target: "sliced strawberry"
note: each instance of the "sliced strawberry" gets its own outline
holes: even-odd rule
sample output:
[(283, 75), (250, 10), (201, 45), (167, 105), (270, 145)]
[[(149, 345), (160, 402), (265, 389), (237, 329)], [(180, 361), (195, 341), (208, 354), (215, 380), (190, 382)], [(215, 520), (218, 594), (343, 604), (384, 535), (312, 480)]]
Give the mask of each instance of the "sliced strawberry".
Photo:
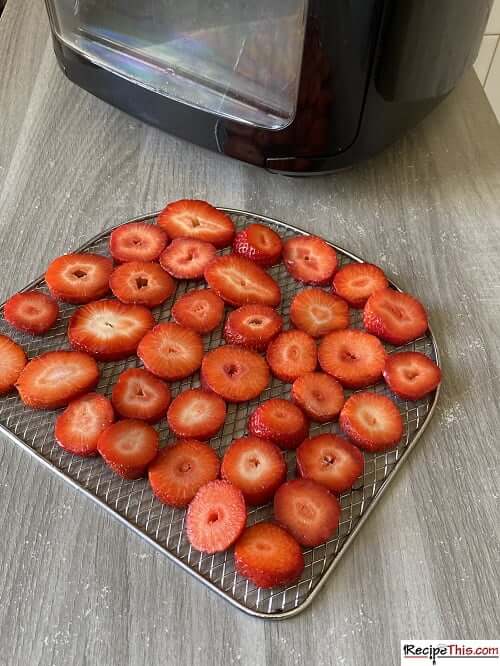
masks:
[(0, 395), (7, 393), (14, 387), (21, 373), (27, 362), (27, 358), (25, 352), (18, 344), (11, 340), (8, 336), (0, 335)]
[(351, 263), (340, 268), (333, 278), (333, 288), (336, 294), (343, 298), (354, 308), (362, 308), (371, 294), (378, 290), (388, 288), (388, 281), (383, 271), (377, 266), (367, 263)]
[(371, 452), (382, 451), (392, 448), (397, 445), (403, 434), (403, 423), (401, 415), (394, 402), (385, 396), (370, 392), (361, 392), (353, 395), (347, 400), (340, 414), (339, 423), (342, 430), (351, 440), (361, 448)]
[(400, 352), (391, 355), (387, 358), (383, 374), (390, 389), (400, 398), (408, 400), (419, 400), (437, 388), (441, 380), (441, 369), (429, 358), (420, 352)]
[(64, 412), (57, 417), (54, 431), (55, 439), (62, 448), (69, 452), (82, 457), (97, 455), (97, 443), (102, 432), (112, 424), (114, 420), (113, 408), (109, 399), (102, 395), (95, 393), (89, 393), (70, 402)]
[(116, 261), (123, 262), (139, 261), (146, 262), (156, 261), (168, 243), (168, 237), (164, 230), (158, 226), (142, 222), (134, 222), (122, 225), (113, 230), (110, 236), (110, 241), (109, 245), (111, 254)]
[(160, 214), (157, 220), (159, 226), (165, 230), (170, 238), (174, 239), (180, 237), (197, 239), (211, 243), (219, 249), (230, 244), (234, 235), (234, 224), (229, 216), (215, 208), (206, 202), (198, 200), (188, 200), (184, 199), (168, 204)]
[(148, 465), (153, 461), (159, 451), (159, 439), (156, 430), (150, 425), (141, 420), (127, 419), (113, 424), (106, 429), (99, 437), (97, 445), (98, 451), (108, 466), (117, 474), (124, 478), (133, 480), (145, 476)]
[(260, 304), (275, 307), (280, 303), (281, 297), (280, 289), (275, 280), (260, 267), (247, 259), (236, 255), (228, 255), (215, 258), (205, 269), (205, 278), (210, 287), (226, 302), (236, 307), (248, 304)]
[(224, 454), (221, 469), (221, 476), (232, 483), (241, 490), (247, 502), (253, 505), (264, 504), (270, 500), (279, 486), (285, 481), (287, 472), (286, 464), (283, 455), (278, 447), (270, 441), (252, 436), (235, 439)]
[(344, 392), (340, 383), (332, 377), (324, 373), (318, 372), (311, 372), (298, 377), (294, 382), (292, 386), (291, 398), (305, 413), (309, 418), (317, 422), (323, 423), (334, 420), (337, 418), (345, 401)]
[(322, 485), (335, 494), (339, 494), (351, 488), (357, 479), (363, 474), (364, 466), (364, 457), (359, 449), (342, 437), (327, 433), (307, 439), (299, 446), (296, 452), (297, 468), (300, 475), (304, 478), (310, 479)]
[(228, 549), (238, 538), (244, 530), (247, 516), (244, 497), (240, 490), (227, 481), (221, 480), (214, 480), (201, 487), (190, 504), (187, 512), (186, 525), (187, 536), (192, 546), (199, 551), (211, 554)]
[(122, 372), (113, 388), (111, 400), (116, 411), (122, 417), (143, 420), (153, 424), (165, 416), (171, 399), (169, 387), (162, 381), (146, 370), (139, 368), (131, 368)]
[(270, 344), (267, 349), (266, 357), (273, 374), (278, 378), (285, 382), (293, 382), (297, 377), (315, 370), (317, 363), (317, 351), (316, 344), (313, 339), (309, 335), (302, 331), (296, 330), (289, 330), (278, 335)]
[(224, 302), (212, 291), (208, 289), (200, 289), (186, 293), (176, 301), (172, 309), (172, 315), (177, 323), (193, 330), (201, 334), (206, 334), (217, 328), (220, 324), (224, 315)]
[(313, 236), (297, 236), (286, 241), (283, 250), (283, 261), (288, 271), (295, 279), (308, 284), (319, 285), (329, 284), (337, 268), (337, 257), (333, 248), (320, 238)]
[(216, 252), (215, 246), (208, 242), (187, 238), (176, 238), (164, 251), (160, 257), (160, 263), (164, 270), (174, 277), (181, 279), (196, 279), (203, 278), (205, 269), (215, 256)]
[(424, 335), (428, 328), (428, 321), (426, 312), (422, 304), (416, 299), (408, 294), (399, 292), (388, 288), (376, 292), (367, 300), (364, 310), (363, 317), (364, 325), (367, 331), (394, 345), (403, 345)]
[(86, 393), (95, 387), (99, 378), (99, 369), (94, 359), (87, 354), (77, 351), (55, 351), (45, 353), (31, 360), (20, 373), (16, 386), (22, 401), (28, 406), (35, 409), (54, 409), (65, 406), (72, 400)]
[(192, 374), (200, 367), (203, 356), (203, 343), (199, 334), (194, 331), (174, 323), (163, 323), (156, 326), (144, 336), (137, 348), (137, 354), (149, 371), (162, 378), (172, 381), (182, 379)]
[(156, 458), (149, 466), (148, 474), (150, 484), (154, 494), (160, 501), (169, 505), (181, 508), (188, 505), (201, 487), (217, 478), (219, 471), (219, 460), (215, 451), (207, 444), (194, 440), (183, 440), (161, 450)]
[(254, 352), (239, 347), (226, 345), (209, 352), (203, 359), (201, 370), (201, 378), (203, 386), (216, 393), (229, 402), (243, 402), (257, 397), (268, 386), (270, 378), (268, 366), (263, 358)]
[(323, 336), (335, 330), (344, 329), (349, 326), (349, 308), (347, 304), (342, 298), (328, 293), (318, 288), (309, 288), (301, 291), (293, 298), (290, 309), (290, 318), (295, 326), (315, 338)]
[(59, 314), (59, 308), (56, 302), (44, 293), (37, 291), (30, 291), (17, 294), (11, 297), (4, 305), (4, 318), (16, 329), (35, 334), (42, 334), (46, 332), (53, 326), (57, 319)]
[(112, 300), (103, 300), (87, 304), (77, 309), (72, 316), (68, 328), (68, 336), (71, 346), (75, 349), (86, 352), (103, 361), (123, 359), (135, 353), (140, 340), (154, 326), (155, 322), (150, 310), (140, 305), (125, 304)]
[(257, 351), (264, 351), (267, 347), (270, 341), (281, 331), (283, 323), (282, 317), (271, 307), (263, 305), (245, 305), (231, 312), (227, 317), (224, 329), (224, 337), (227, 343), (238, 345)]
[(173, 401), (168, 410), (167, 419), (170, 430), (181, 438), (208, 440), (214, 436), (224, 424), (226, 413), (226, 404), (221, 397), (212, 392), (197, 388), (185, 391), (177, 396)]
[(296, 540), (287, 532), (277, 525), (267, 522), (261, 522), (246, 529), (235, 545), (234, 553), (235, 569), (242, 576), (252, 581), (257, 587), (266, 588), (281, 586), (295, 582), (302, 574), (304, 567), (304, 558), (300, 547)]
[(115, 268), (110, 278), (110, 288), (114, 295), (123, 303), (141, 305), (151, 308), (155, 307), (163, 303), (174, 293), (176, 284), (172, 277), (162, 269), (160, 265), (152, 262), (133, 261), (124, 263)]
[(264, 267), (272, 266), (279, 262), (282, 250), (282, 242), (280, 236), (268, 227), (261, 224), (251, 224), (236, 235), (233, 242), (233, 252), (238, 255), (243, 256)]
[(105, 296), (109, 290), (109, 279), (113, 269), (112, 260), (104, 256), (88, 253), (77, 253), (60, 256), (51, 262), (45, 274), (45, 280), (53, 298), (75, 304), (83, 304)]
[(381, 378), (387, 356), (385, 349), (378, 338), (365, 332), (353, 329), (331, 332), (321, 341), (318, 352), (318, 358), (321, 368), (336, 379), (344, 386), (350, 388), (361, 388), (378, 382)]
[(308, 436), (309, 423), (301, 410), (290, 401), (278, 398), (273, 398), (262, 403), (253, 411), (248, 421), (248, 429), (252, 435), (273, 441), (283, 449), (294, 449)]

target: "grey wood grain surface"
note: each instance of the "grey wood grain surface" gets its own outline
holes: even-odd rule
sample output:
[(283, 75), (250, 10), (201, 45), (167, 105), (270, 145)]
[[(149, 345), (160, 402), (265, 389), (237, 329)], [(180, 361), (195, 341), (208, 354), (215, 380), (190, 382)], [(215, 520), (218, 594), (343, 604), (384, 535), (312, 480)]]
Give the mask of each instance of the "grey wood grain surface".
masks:
[(443, 352), (444, 383), (437, 414), (412, 455), (314, 604), (297, 618), (280, 623), (248, 618), (218, 598), (2, 437), (0, 441), (0, 665), (228, 665), (334, 664), (364, 666), (399, 663), (399, 641), (403, 638), (499, 638), (499, 579), (500, 567), (499, 472), (500, 456), (500, 130), (474, 74), (469, 73), (454, 93), (421, 125), (376, 159), (336, 176), (310, 180), (281, 178), (203, 151), (138, 122), (73, 86), (57, 68), (41, 1), (10, 0), (0, 20), (0, 296), (2, 300), (41, 272), (49, 260), (112, 224), (157, 208), (178, 197), (203, 197), (217, 204), (265, 213), (317, 233), (381, 266), (404, 288), (415, 293), (428, 305), (433, 327)]

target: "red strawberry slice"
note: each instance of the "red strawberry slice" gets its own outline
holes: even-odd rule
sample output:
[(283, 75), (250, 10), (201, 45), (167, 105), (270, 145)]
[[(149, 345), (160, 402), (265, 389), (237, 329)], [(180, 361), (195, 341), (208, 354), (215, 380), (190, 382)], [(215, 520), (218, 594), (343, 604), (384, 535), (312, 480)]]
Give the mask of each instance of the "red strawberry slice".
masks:
[(284, 449), (292, 449), (297, 447), (308, 435), (309, 424), (302, 411), (294, 404), (286, 400), (278, 398), (273, 398), (262, 403), (256, 408), (249, 418), (248, 423), (249, 432), (255, 436), (271, 440)]
[(302, 574), (304, 567), (304, 558), (300, 547), (296, 540), (287, 532), (277, 525), (267, 522), (262, 522), (247, 528), (237, 542), (234, 549), (235, 569), (240, 575), (252, 581), (259, 588), (272, 588), (278, 586), (283, 586), (295, 582)]
[(224, 302), (212, 291), (208, 289), (200, 289), (186, 293), (176, 301), (172, 309), (172, 315), (177, 323), (193, 330), (201, 334), (206, 334), (217, 328), (220, 324), (224, 315)]
[(176, 284), (172, 277), (156, 263), (150, 262), (134, 261), (123, 263), (115, 269), (110, 278), (110, 288), (114, 295), (123, 303), (141, 305), (151, 308), (155, 307), (163, 303), (174, 293)]
[(53, 297), (59, 300), (75, 304), (83, 304), (105, 296), (109, 290), (109, 279), (113, 269), (112, 260), (104, 256), (88, 253), (76, 253), (60, 256), (51, 262), (45, 274), (45, 280)]
[(152, 426), (140, 420), (126, 419), (113, 424), (106, 429), (99, 437), (97, 447), (100, 454), (108, 466), (117, 474), (127, 479), (133, 480), (145, 476), (148, 465), (154, 460), (158, 452), (159, 446), (158, 434)]
[(7, 393), (14, 387), (21, 373), (27, 362), (27, 358), (25, 352), (18, 344), (11, 340), (8, 336), (0, 335), (0, 395)]
[(297, 377), (315, 370), (317, 363), (317, 351), (316, 344), (311, 336), (302, 331), (296, 330), (292, 330), (281, 333), (268, 345), (266, 357), (273, 374), (278, 378), (285, 382), (293, 382)]
[(233, 242), (233, 252), (238, 255), (243, 256), (264, 267), (271, 266), (279, 262), (282, 250), (282, 242), (280, 236), (268, 227), (261, 224), (251, 224), (236, 235)]
[(168, 237), (164, 230), (157, 226), (143, 222), (135, 222), (122, 225), (113, 230), (110, 236), (110, 253), (116, 261), (123, 262), (139, 261), (146, 262), (156, 261), (166, 246), (168, 241)]
[(428, 321), (426, 312), (422, 304), (416, 299), (408, 294), (399, 292), (388, 288), (376, 292), (367, 300), (364, 310), (363, 317), (364, 325), (367, 331), (394, 345), (403, 345), (424, 335), (428, 328)]
[(150, 423), (155, 423), (165, 416), (171, 399), (169, 387), (162, 381), (146, 370), (139, 368), (130, 368), (121, 373), (113, 389), (111, 399), (114, 407), (118, 414), (124, 418), (144, 420)]
[(315, 547), (327, 541), (332, 537), (338, 526), (340, 518), (341, 510), (338, 499), (323, 486), (309, 479), (295, 479), (289, 481), (281, 486), (276, 493), (274, 499), (274, 514), (277, 522), (290, 532), (300, 545), (310, 547)]
[(233, 311), (228, 315), (224, 329), (224, 337), (227, 343), (231, 344), (240, 345), (256, 351), (264, 351), (267, 347), (269, 343), (282, 329), (283, 321), (281, 317), (273, 308), (263, 305), (245, 305)]
[(381, 378), (387, 356), (385, 349), (379, 340), (374, 336), (359, 330), (350, 329), (330, 333), (321, 341), (318, 352), (318, 358), (321, 368), (340, 382), (343, 386), (351, 388), (361, 388), (378, 382)]
[(362, 308), (371, 294), (378, 290), (387, 288), (389, 283), (383, 271), (377, 266), (367, 263), (351, 263), (344, 266), (338, 270), (333, 279), (333, 286), (334, 292), (347, 301), (353, 308)]
[(366, 451), (374, 452), (387, 450), (397, 445), (403, 435), (403, 423), (401, 415), (395, 404), (388, 398), (382, 395), (370, 392), (361, 392), (353, 395), (347, 400), (340, 414), (339, 423), (342, 430), (353, 442)]
[(310, 479), (324, 486), (330, 491), (336, 494), (340, 494), (352, 487), (357, 479), (363, 474), (364, 466), (364, 457), (359, 449), (342, 437), (331, 434), (321, 434), (306, 440), (297, 448), (296, 455), (298, 472), (304, 478)]
[(192, 374), (200, 367), (203, 356), (203, 343), (198, 333), (174, 323), (163, 323), (156, 326), (144, 336), (138, 346), (137, 354), (149, 371), (162, 378), (173, 381), (185, 378)]
[(114, 422), (114, 415), (111, 403), (105, 396), (95, 393), (89, 393), (71, 402), (63, 413), (58, 416), (55, 423), (55, 439), (62, 448), (71, 453), (83, 457), (97, 455), (97, 443), (102, 432)]
[(279, 486), (285, 481), (287, 470), (284, 458), (279, 448), (270, 441), (252, 436), (235, 439), (224, 454), (221, 469), (221, 476), (232, 483), (241, 490), (247, 502), (253, 505), (264, 504), (270, 500)]
[(335, 330), (348, 328), (349, 322), (349, 308), (347, 304), (342, 298), (328, 293), (318, 288), (310, 288), (300, 292), (293, 298), (290, 309), (290, 319), (295, 326), (315, 338), (323, 336)]
[(4, 305), (4, 317), (16, 329), (35, 334), (42, 334), (48, 331), (55, 323), (59, 314), (59, 308), (56, 302), (44, 293), (37, 291), (30, 291), (17, 294), (11, 297)]
[(345, 401), (344, 392), (340, 383), (332, 377), (326, 374), (319, 372), (311, 372), (303, 375), (295, 380), (292, 386), (291, 398), (305, 413), (309, 418), (317, 422), (323, 423), (334, 420), (337, 418)]
[(216, 252), (215, 246), (210, 243), (199, 240), (187, 238), (176, 238), (164, 251), (160, 257), (160, 265), (171, 275), (180, 279), (194, 279), (203, 278), (205, 268), (212, 260), (215, 256)]
[(103, 361), (108, 361), (122, 359), (135, 353), (140, 340), (154, 326), (155, 322), (150, 310), (142, 306), (121, 303), (113, 300), (102, 300), (85, 305), (77, 309), (71, 318), (68, 328), (68, 336), (71, 346), (75, 349), (86, 352)]
[(77, 351), (56, 351), (45, 353), (31, 360), (20, 373), (16, 386), (22, 401), (28, 406), (34, 409), (54, 409), (65, 406), (72, 400), (89, 391), (95, 387), (99, 378), (99, 369), (94, 359), (87, 354)]
[(226, 255), (228, 256), (217, 257), (205, 268), (205, 278), (210, 287), (226, 302), (236, 307), (248, 304), (260, 304), (275, 307), (280, 303), (281, 297), (280, 288), (273, 278), (260, 267), (247, 259), (236, 255)]
[(334, 249), (321, 239), (314, 236), (297, 236), (286, 241), (283, 250), (283, 261), (288, 271), (295, 279), (308, 284), (319, 285), (329, 284), (337, 268), (337, 258)]
[(226, 415), (226, 405), (223, 399), (214, 393), (198, 388), (185, 391), (177, 396), (173, 401), (168, 410), (167, 419), (170, 430), (181, 438), (208, 440), (217, 434), (224, 423)]
[(201, 487), (190, 504), (187, 512), (186, 525), (187, 536), (192, 546), (199, 551), (211, 554), (224, 551), (230, 547), (238, 538), (244, 530), (247, 516), (244, 497), (240, 490), (227, 481), (216, 480), (208, 483)]
[(148, 474), (150, 484), (154, 494), (161, 502), (179, 508), (186, 507), (191, 501), (201, 487), (217, 478), (219, 471), (219, 460), (215, 451), (207, 444), (194, 440), (185, 440), (162, 449), (156, 458), (149, 466)]
[(169, 204), (160, 214), (157, 220), (159, 226), (165, 230), (170, 238), (174, 239), (180, 237), (197, 239), (211, 243), (219, 249), (230, 244), (234, 235), (234, 225), (230, 217), (204, 201), (183, 199)]
[(270, 378), (268, 366), (263, 358), (254, 352), (238, 347), (229, 345), (220, 347), (208, 353), (203, 359), (201, 370), (201, 378), (203, 386), (216, 393), (229, 402), (243, 402), (257, 397), (267, 388)]
[(441, 380), (441, 369), (429, 358), (420, 352), (401, 352), (390, 355), (387, 359), (383, 374), (390, 389), (400, 398), (408, 400), (418, 400), (436, 389)]

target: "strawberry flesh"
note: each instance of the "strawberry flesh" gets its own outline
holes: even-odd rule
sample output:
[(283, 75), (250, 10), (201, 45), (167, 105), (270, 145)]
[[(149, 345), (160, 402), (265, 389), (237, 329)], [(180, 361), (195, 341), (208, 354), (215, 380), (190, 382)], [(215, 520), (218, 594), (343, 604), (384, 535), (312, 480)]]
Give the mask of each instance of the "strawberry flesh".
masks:
[(385, 349), (378, 338), (365, 332), (353, 329), (331, 332), (321, 341), (318, 352), (319, 364), (324, 371), (335, 378), (344, 386), (350, 388), (360, 388), (374, 384), (381, 379), (387, 356)]
[(158, 434), (152, 426), (140, 420), (126, 419), (113, 424), (106, 429), (99, 437), (97, 445), (98, 451), (108, 466), (117, 474), (124, 478), (133, 480), (144, 477), (148, 466), (158, 454), (159, 444)]
[(313, 236), (297, 236), (286, 241), (283, 250), (283, 261), (289, 273), (296, 279), (307, 284), (320, 285), (328, 284), (331, 280), (337, 268), (337, 259), (336, 254), (333, 248), (320, 238)]
[(428, 328), (428, 321), (426, 312), (422, 304), (416, 299), (408, 294), (399, 292), (388, 288), (376, 292), (370, 296), (364, 307), (363, 320), (366, 330), (392, 345), (403, 345), (424, 335)]
[(278, 335), (270, 344), (267, 349), (266, 358), (273, 374), (282, 381), (291, 383), (298, 377), (304, 374), (315, 371), (317, 363), (317, 351), (316, 344), (313, 338), (303, 331), (295, 330), (289, 330)]
[(52, 295), (56, 299), (74, 304), (83, 304), (105, 296), (109, 291), (109, 279), (113, 269), (112, 260), (104, 256), (88, 253), (76, 253), (60, 256), (51, 262), (45, 274), (45, 280)]
[(157, 222), (159, 226), (165, 230), (169, 237), (173, 239), (181, 237), (200, 240), (212, 243), (217, 248), (225, 247), (231, 243), (234, 235), (234, 224), (229, 216), (204, 201), (184, 199), (168, 204), (158, 217)]
[(237, 307), (248, 304), (259, 304), (274, 307), (280, 304), (281, 296), (280, 288), (274, 279), (260, 267), (246, 258), (235, 255), (227, 255), (225, 256), (217, 257), (206, 267), (204, 275), (209, 286), (226, 302)]
[(349, 324), (349, 307), (343, 299), (333, 294), (328, 293), (318, 288), (310, 288), (299, 292), (292, 301), (290, 309), (290, 319), (295, 326), (315, 338), (323, 336), (333, 331), (347, 328)]
[(103, 431), (113, 423), (114, 419), (113, 408), (109, 399), (102, 395), (95, 393), (89, 393), (70, 402), (64, 412), (57, 417), (54, 431), (55, 439), (62, 448), (71, 453), (83, 457), (92, 456), (98, 454), (97, 443), (99, 438)]
[(282, 250), (282, 242), (280, 236), (275, 232), (264, 225), (255, 223), (250, 225), (243, 230), (236, 234), (233, 243), (233, 252), (238, 255), (245, 257), (264, 267), (268, 267), (274, 265), (279, 262)]
[(283, 449), (294, 449), (308, 436), (309, 423), (301, 410), (291, 402), (280, 398), (272, 398), (259, 405), (249, 417), (248, 426), (249, 432), (255, 436), (271, 440)]
[(270, 378), (268, 366), (263, 358), (254, 352), (236, 346), (226, 345), (209, 352), (203, 359), (201, 370), (201, 378), (203, 386), (216, 393), (229, 402), (243, 402), (258, 397), (267, 388)]
[(367, 299), (377, 290), (388, 288), (388, 281), (383, 271), (377, 266), (367, 263), (352, 263), (344, 266), (338, 270), (333, 279), (333, 291), (355, 308), (362, 308), (365, 304)]
[(215, 256), (216, 250), (215, 246), (210, 243), (200, 240), (185, 238), (176, 238), (172, 242), (164, 251), (160, 257), (160, 263), (164, 270), (174, 277), (181, 279), (194, 279), (203, 278), (205, 268), (212, 260)]
[(7, 336), (0, 334), (0, 396), (13, 389), (23, 369), (27, 363), (27, 358), (24, 350)]
[(408, 400), (419, 400), (436, 389), (441, 380), (441, 369), (429, 358), (420, 352), (400, 352), (390, 355), (387, 359), (383, 374), (385, 380), (389, 387), (398, 397)]
[(164, 230), (157, 226), (143, 222), (136, 222), (122, 225), (113, 230), (110, 236), (110, 252), (115, 261), (124, 262), (138, 261), (149, 262), (157, 260), (168, 243), (168, 237)]
[(42, 292), (36, 291), (30, 291), (16, 294), (9, 299), (4, 306), (4, 318), (16, 329), (37, 335), (47, 332), (55, 323), (59, 314), (59, 308), (57, 302)]
[(271, 340), (275, 338), (282, 329), (283, 321), (280, 315), (272, 307), (261, 305), (245, 305), (231, 312), (227, 317), (224, 329), (224, 337), (227, 343), (241, 346), (258, 351), (264, 351), (267, 347)]
[(321, 372), (311, 372), (298, 377), (294, 382), (292, 386), (291, 397), (294, 403), (298, 405), (305, 413), (309, 418), (317, 422), (324, 423), (334, 420), (337, 418), (345, 401), (344, 392), (340, 383), (331, 376)]
[(161, 380), (143, 368), (131, 368), (121, 372), (113, 389), (111, 398), (114, 408), (122, 418), (137, 419), (146, 421), (150, 423), (155, 423), (165, 416), (171, 399), (169, 387)]
[(342, 430), (356, 445), (365, 450), (371, 452), (383, 451), (395, 447), (399, 442), (403, 434), (403, 423), (401, 415), (394, 402), (385, 396), (370, 392), (361, 392), (353, 395), (347, 400), (340, 414), (339, 423)]
[(212, 291), (208, 289), (201, 289), (188, 292), (179, 298), (175, 303), (172, 309), (172, 315), (176, 322), (201, 334), (206, 334), (217, 328), (220, 324), (224, 315), (224, 302)]
[(177, 396), (173, 401), (168, 410), (167, 419), (170, 430), (181, 438), (207, 440), (216, 435), (224, 423), (226, 416), (226, 405), (223, 399), (215, 393), (197, 388), (185, 391)]
[(110, 278), (110, 287), (115, 297), (123, 303), (141, 305), (151, 308), (155, 307), (163, 303), (174, 293), (176, 284), (172, 277), (157, 264), (152, 262), (133, 261), (124, 263), (115, 268)]
[(143, 337), (138, 346), (137, 354), (147, 369), (155, 375), (167, 380), (173, 381), (185, 378), (191, 375), (200, 367), (203, 356), (203, 343), (198, 333), (174, 323), (163, 323), (157, 325)]
[(301, 477), (312, 480), (322, 485), (335, 494), (339, 494), (351, 488), (359, 477), (363, 474), (364, 466), (364, 457), (359, 449), (342, 437), (332, 434), (326, 433), (305, 440), (298, 448), (296, 453), (297, 469)]

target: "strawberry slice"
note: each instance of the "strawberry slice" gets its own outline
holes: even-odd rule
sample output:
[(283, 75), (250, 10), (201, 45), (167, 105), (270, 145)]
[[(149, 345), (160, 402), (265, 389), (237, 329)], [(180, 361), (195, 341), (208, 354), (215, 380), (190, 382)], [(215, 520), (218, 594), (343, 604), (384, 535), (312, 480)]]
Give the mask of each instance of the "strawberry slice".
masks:
[(205, 278), (210, 287), (226, 302), (236, 307), (248, 304), (260, 304), (275, 307), (280, 303), (281, 297), (280, 289), (275, 280), (260, 267), (247, 259), (236, 255), (228, 255), (215, 258), (205, 269)]
[(344, 329), (349, 326), (349, 308), (346, 302), (341, 298), (317, 288), (309, 288), (301, 291), (293, 298), (290, 309), (290, 318), (295, 326), (315, 338), (321, 337), (335, 330)]
[(337, 418), (345, 401), (344, 392), (340, 383), (332, 377), (324, 373), (318, 372), (311, 372), (298, 377), (294, 382), (292, 386), (291, 397), (294, 403), (298, 405), (310, 419), (320, 423), (331, 421)]
[(106, 429), (99, 437), (97, 445), (98, 451), (108, 466), (118, 475), (131, 480), (144, 477), (148, 466), (155, 458), (159, 449), (159, 441), (158, 434), (152, 426), (140, 420), (126, 419), (113, 424)]
[(207, 444), (194, 440), (183, 440), (161, 450), (155, 460), (149, 465), (148, 476), (153, 493), (163, 503), (180, 508), (186, 507), (192, 500), (201, 487), (217, 478), (219, 471), (219, 460), (215, 451)]
[(156, 326), (144, 336), (137, 348), (137, 354), (147, 369), (155, 375), (171, 381), (182, 379), (192, 374), (200, 367), (203, 356), (203, 343), (198, 333), (174, 323), (163, 323)]
[(353, 329), (331, 332), (321, 341), (318, 352), (318, 357), (321, 368), (327, 373), (335, 378), (344, 386), (350, 388), (361, 388), (378, 382), (381, 378), (387, 356), (385, 349), (378, 338), (365, 332)]
[(111, 398), (114, 408), (121, 417), (142, 420), (152, 423), (159, 421), (165, 415), (171, 399), (169, 387), (162, 381), (146, 370), (139, 368), (131, 368), (121, 372), (113, 389)]
[(7, 393), (14, 387), (21, 373), (27, 362), (27, 358), (24, 350), (7, 336), (0, 334), (0, 395)]
[(230, 244), (235, 232), (234, 225), (230, 217), (204, 201), (183, 199), (169, 204), (160, 214), (157, 220), (158, 225), (166, 231), (169, 237), (173, 239), (181, 237), (197, 239), (211, 243), (219, 249)]
[(227, 343), (241, 346), (258, 351), (264, 351), (267, 347), (270, 341), (281, 331), (283, 323), (282, 317), (271, 307), (263, 305), (245, 305), (233, 311), (228, 315), (224, 329), (224, 337)]
[(208, 289), (201, 289), (191, 291), (183, 295), (176, 301), (172, 309), (172, 315), (176, 322), (201, 334), (206, 334), (217, 328), (220, 324), (224, 315), (224, 302), (212, 291)]
[(304, 558), (300, 547), (296, 540), (287, 532), (277, 525), (267, 522), (261, 522), (246, 529), (235, 545), (234, 553), (235, 569), (242, 576), (252, 581), (259, 588), (272, 588), (278, 586), (283, 586), (295, 582), (302, 574), (304, 567)]
[(199, 240), (187, 238), (176, 238), (164, 251), (160, 257), (160, 265), (171, 275), (180, 279), (194, 279), (203, 278), (205, 269), (215, 256), (216, 252), (215, 246), (210, 243)]
[(283, 261), (289, 273), (297, 280), (308, 284), (319, 285), (329, 284), (337, 268), (337, 257), (333, 248), (320, 238), (313, 236), (297, 236), (286, 241), (283, 250)]
[(208, 483), (200, 488), (191, 502), (187, 511), (186, 524), (187, 537), (192, 546), (199, 551), (211, 554), (224, 551), (230, 547), (238, 538), (244, 530), (247, 516), (244, 497), (240, 490), (227, 481), (221, 480), (216, 480)]
[(341, 510), (338, 499), (323, 486), (309, 479), (293, 479), (282, 485), (275, 494), (274, 501), (274, 514), (277, 521), (303, 546), (314, 547), (326, 542), (332, 537), (338, 526), (340, 518)]
[(367, 300), (364, 310), (363, 317), (364, 325), (367, 331), (394, 345), (403, 345), (424, 335), (428, 328), (428, 321), (426, 312), (422, 304), (409, 294), (399, 292), (388, 288), (376, 292)]
[(357, 479), (363, 474), (364, 466), (364, 457), (359, 449), (341, 436), (326, 433), (307, 439), (299, 446), (296, 452), (297, 468), (300, 475), (304, 478), (310, 479), (324, 486), (330, 491), (336, 494), (340, 494), (352, 487)]
[(34, 409), (54, 409), (65, 406), (72, 400), (89, 391), (95, 387), (99, 378), (99, 369), (94, 359), (87, 354), (77, 351), (55, 351), (45, 353), (31, 360), (21, 372), (17, 381), (16, 387), (24, 404)]
[(353, 442), (366, 451), (374, 452), (387, 450), (397, 445), (403, 435), (403, 423), (401, 415), (394, 402), (385, 396), (370, 392), (361, 392), (353, 395), (347, 400), (340, 414), (339, 423), (342, 430)]
[(226, 405), (223, 399), (214, 393), (197, 388), (185, 391), (177, 396), (173, 401), (168, 410), (167, 419), (170, 430), (181, 438), (208, 440), (214, 436), (223, 425), (226, 417)]
[(309, 424), (302, 411), (295, 405), (289, 401), (278, 398), (273, 398), (262, 403), (253, 411), (248, 421), (248, 429), (252, 435), (273, 441), (283, 449), (292, 449), (297, 447), (308, 435)]
[(391, 390), (402, 399), (411, 400), (418, 400), (436, 389), (441, 380), (441, 369), (429, 358), (420, 352), (399, 352), (389, 356), (386, 362), (383, 374), (385, 380)]
[(202, 385), (216, 393), (229, 402), (243, 402), (257, 397), (268, 387), (270, 378), (268, 366), (263, 358), (254, 352), (239, 347), (226, 345), (209, 352), (203, 359), (201, 370)]
[(103, 300), (87, 304), (77, 309), (72, 316), (68, 328), (68, 338), (72, 347), (80, 351), (84, 351), (103, 361), (123, 359), (135, 353), (140, 340), (154, 326), (155, 322), (150, 310), (142, 306), (121, 303), (113, 300)]
[(12, 326), (19, 330), (28, 332), (36, 335), (46, 333), (55, 323), (59, 314), (59, 308), (56, 302), (44, 293), (37, 291), (30, 291), (17, 294), (11, 297), (4, 305), (4, 317)]
[(289, 330), (278, 335), (270, 344), (267, 349), (266, 357), (273, 374), (278, 378), (285, 382), (293, 382), (297, 377), (315, 370), (317, 363), (317, 351), (316, 344), (311, 336), (302, 331), (296, 330)]
[(279, 486), (285, 481), (287, 472), (285, 460), (279, 448), (270, 441), (252, 436), (235, 439), (224, 454), (221, 469), (221, 476), (232, 483), (241, 490), (247, 502), (253, 505), (264, 504), (270, 500)]
[(174, 293), (176, 284), (172, 277), (157, 264), (152, 262), (133, 261), (124, 263), (114, 269), (109, 282), (111, 290), (116, 298), (123, 303), (141, 305), (151, 308), (155, 307), (163, 303)]
[(114, 422), (114, 413), (110, 400), (104, 396), (96, 393), (89, 393), (70, 402), (64, 412), (57, 417), (54, 431), (55, 439), (62, 448), (71, 453), (83, 457), (97, 455), (97, 443), (102, 432)]
[(168, 243), (168, 237), (164, 230), (157, 226), (143, 222), (134, 222), (119, 226), (111, 232), (109, 246), (110, 252), (114, 259), (119, 262), (127, 262), (136, 261), (149, 262), (157, 260)]
[(256, 223), (250, 225), (243, 230), (236, 234), (233, 243), (233, 252), (238, 255), (245, 257), (264, 267), (272, 266), (279, 262), (282, 250), (282, 242), (280, 236), (268, 227)]
[(45, 280), (53, 297), (59, 300), (75, 304), (83, 304), (105, 296), (109, 290), (109, 279), (113, 269), (112, 260), (104, 256), (88, 253), (75, 253), (58, 257), (51, 262), (45, 274)]
[(340, 268), (333, 278), (333, 288), (334, 292), (347, 301), (353, 308), (362, 308), (371, 294), (378, 290), (387, 288), (389, 283), (383, 271), (377, 266), (367, 263), (351, 263)]

